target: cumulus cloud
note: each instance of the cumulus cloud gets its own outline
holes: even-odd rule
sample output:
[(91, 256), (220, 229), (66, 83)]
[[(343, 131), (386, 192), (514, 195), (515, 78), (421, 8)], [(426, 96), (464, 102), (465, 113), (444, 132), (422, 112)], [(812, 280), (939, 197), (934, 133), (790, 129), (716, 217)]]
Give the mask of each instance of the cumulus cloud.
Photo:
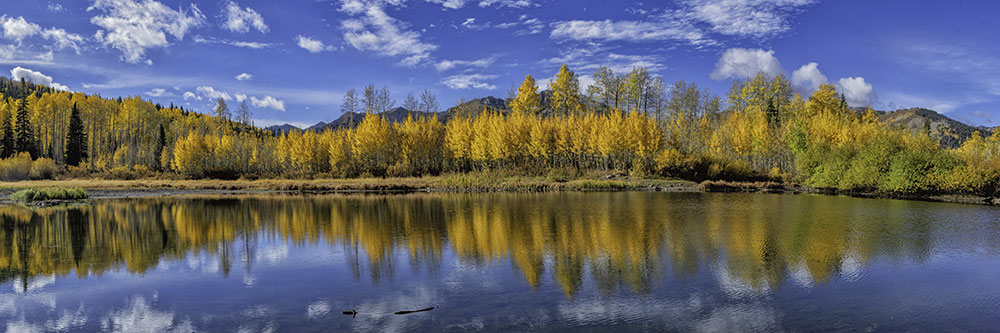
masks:
[(221, 98), (225, 100), (230, 100), (232, 99), (231, 95), (225, 92), (217, 90), (213, 87), (209, 86), (200, 86), (196, 88), (197, 92), (203, 96), (213, 100)]
[(5, 15), (0, 16), (0, 26), (2, 26), (5, 38), (14, 40), (20, 43), (25, 38), (37, 34), (41, 31), (41, 27), (37, 24), (29, 22), (20, 16), (16, 18)]
[(298, 46), (312, 53), (316, 53), (321, 52), (325, 50), (332, 50), (332, 47), (325, 45), (322, 41), (316, 40), (300, 35), (296, 37)]
[(20, 44), (24, 38), (39, 35), (43, 38), (54, 43), (49, 49), (63, 49), (68, 48), (73, 49), (78, 55), (80, 52), (80, 45), (84, 40), (81, 35), (70, 33), (65, 30), (52, 27), (43, 30), (38, 24), (29, 22), (22, 17), (15, 18), (4, 15), (0, 19), (0, 27), (3, 31), (3, 36), (8, 39), (14, 40)]
[(168, 34), (181, 41), (190, 29), (200, 26), (205, 22), (205, 17), (196, 5), (190, 5), (190, 10), (186, 12), (182, 9), (175, 10), (157, 1), (147, 0), (140, 2), (133, 0), (95, 0), (92, 6), (88, 7), (87, 11), (100, 11), (104, 14), (91, 17), (91, 23), (101, 28), (95, 33), (95, 38), (106, 46), (117, 49), (122, 52), (122, 59), (130, 63), (138, 63), (144, 59), (147, 49), (154, 48), (163, 48), (169, 46)]
[(442, 83), (447, 86), (453, 89), (468, 89), (472, 88), (490, 90), (495, 90), (496, 86), (485, 81), (488, 80), (495, 79), (497, 75), (473, 74), (460, 74), (447, 77), (443, 79)]
[(266, 96), (260, 99), (256, 97), (250, 96), (251, 103), (254, 107), (263, 108), (269, 108), (281, 111), (285, 111), (285, 105), (284, 101), (278, 100), (271, 96)]
[(236, 96), (235, 97), (238, 102), (242, 102), (246, 100), (248, 96), (246, 94), (238, 93), (234, 95)]
[(872, 85), (866, 82), (863, 77), (849, 77), (845, 78), (841, 78), (838, 82), (838, 88), (843, 94), (849, 106), (856, 107), (860, 107), (873, 105), (876, 101), (876, 97)]
[(408, 29), (407, 24), (388, 15), (384, 9), (384, 5), (402, 5), (402, 1), (377, 1), (343, 0), (339, 11), (356, 18), (343, 21), (342, 26), (344, 40), (354, 48), (361, 51), (372, 51), (381, 56), (390, 57), (403, 57), (399, 64), (411, 66), (421, 63), (430, 58), (430, 52), (437, 49), (437, 45), (426, 43), (420, 40), (421, 34)]
[(11, 78), (16, 81), (23, 79), (36, 84), (45, 85), (57, 90), (66, 91), (70, 91), (67, 86), (54, 82), (52, 77), (39, 72), (24, 68), (18, 66), (11, 70)]
[(185, 91), (182, 96), (184, 100), (196, 100), (200, 101), (204, 99), (191, 91)]
[(454, 68), (458, 66), (477, 67), (488, 67), (496, 61), (496, 57), (491, 57), (487, 58), (473, 60), (444, 60), (434, 65), (438, 71), (445, 71)]
[(634, 20), (613, 21), (579, 20), (556, 22), (550, 37), (557, 39), (584, 40), (627, 41), (637, 42), (642, 41), (663, 40), (684, 41), (696, 46), (712, 45), (717, 43), (709, 36), (713, 33), (728, 36), (763, 39), (776, 36), (789, 30), (788, 17), (800, 11), (804, 7), (813, 3), (813, 0), (782, 0), (774, 1), (752, 0), (681, 0), (676, 8), (668, 9), (651, 19), (638, 21)]
[(226, 18), (221, 27), (233, 32), (244, 33), (249, 31), (251, 27), (263, 33), (267, 33), (270, 29), (264, 22), (263, 17), (257, 12), (249, 7), (241, 9), (238, 3), (232, 1), (228, 1), (225, 6), (222, 15)]
[(775, 76), (784, 73), (778, 60), (774, 55), (774, 51), (766, 51), (762, 49), (754, 49), (732, 48), (725, 51), (717, 63), (715, 69), (711, 74), (711, 78), (718, 80), (730, 78), (738, 78), (751, 77), (761, 72), (771, 76)]
[(242, 73), (234, 77), (239, 81), (244, 81), (251, 80), (253, 76), (252, 74), (246, 73)]
[(818, 89), (819, 85), (827, 83), (828, 81), (827, 77), (818, 69), (818, 63), (811, 62), (792, 72), (791, 83), (794, 89), (804, 94), (810, 94)]

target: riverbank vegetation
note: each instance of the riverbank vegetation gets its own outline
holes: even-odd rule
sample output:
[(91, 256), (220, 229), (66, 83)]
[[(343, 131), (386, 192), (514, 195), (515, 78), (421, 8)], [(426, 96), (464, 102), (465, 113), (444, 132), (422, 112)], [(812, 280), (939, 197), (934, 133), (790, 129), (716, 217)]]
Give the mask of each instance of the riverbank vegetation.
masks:
[(89, 196), (87, 192), (81, 188), (77, 187), (66, 188), (58, 187), (48, 187), (44, 188), (29, 188), (18, 191), (10, 195), (11, 200), (22, 202), (28, 202), (54, 200), (80, 200), (88, 198)]
[(761, 75), (736, 81), (724, 99), (683, 80), (669, 87), (640, 67), (625, 75), (603, 68), (593, 75), (595, 83), (583, 93), (576, 75), (564, 65), (546, 91), (541, 93), (530, 75), (510, 98), (509, 108), (455, 109), (442, 113), (421, 113), (396, 123), (377, 113), (391, 108), (391, 98), (376, 98), (375, 89), (350, 100), (349, 110), (365, 110), (365, 116), (355, 125), (316, 131), (271, 132), (252, 126), (246, 105), (239, 105), (236, 120), (231, 119), (226, 100), (219, 99), (214, 115), (199, 114), (179, 107), (155, 105), (136, 97), (108, 99), (99, 96), (57, 91), (23, 82), (0, 81), (0, 149), (0, 176), (5, 180), (60, 178), (134, 179), (155, 177), (171, 179), (351, 178), (374, 179), (448, 174), (450, 179), (462, 179), (460, 175), (502, 173), (567, 182), (594, 173), (650, 178), (798, 183), (819, 189), (904, 195), (944, 193), (997, 196), (1000, 183), (1000, 131), (987, 136), (976, 133), (957, 149), (943, 148), (927, 134), (887, 126), (878, 120), (873, 110), (851, 109), (833, 85), (822, 85), (807, 98), (795, 93), (786, 78)]

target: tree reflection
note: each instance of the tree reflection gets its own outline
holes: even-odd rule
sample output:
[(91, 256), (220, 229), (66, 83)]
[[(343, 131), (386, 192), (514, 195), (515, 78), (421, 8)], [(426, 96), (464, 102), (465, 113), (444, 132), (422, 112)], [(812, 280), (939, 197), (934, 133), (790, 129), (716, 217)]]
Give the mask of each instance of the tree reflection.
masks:
[(26, 285), (31, 277), (74, 274), (81, 278), (123, 268), (128, 272), (141, 275), (165, 260), (178, 260), (202, 252), (219, 260), (224, 277), (238, 264), (249, 275), (261, 240), (283, 241), (292, 246), (325, 244), (342, 249), (354, 281), (366, 279), (374, 283), (393, 278), (399, 259), (416, 269), (437, 273), (446, 251), (468, 264), (480, 266), (508, 262), (522, 275), (527, 287), (538, 288), (549, 274), (569, 298), (576, 294), (588, 275), (605, 296), (622, 288), (642, 294), (669, 276), (683, 280), (710, 271), (755, 289), (776, 290), (794, 273), (804, 271), (811, 283), (827, 283), (846, 267), (863, 268), (872, 257), (882, 256), (900, 260), (924, 261), (940, 241), (957, 242), (962, 249), (995, 249), (995, 232), (977, 232), (994, 225), (974, 219), (942, 229), (935, 216), (918, 213), (935, 209), (927, 203), (804, 196), (629, 193), (552, 193), (546, 194), (418, 194), (391, 196), (347, 195), (299, 196), (221, 196), (97, 201), (90, 205), (57, 208), (29, 209), (17, 206), (0, 207), (0, 280), (6, 282), (16, 278)]

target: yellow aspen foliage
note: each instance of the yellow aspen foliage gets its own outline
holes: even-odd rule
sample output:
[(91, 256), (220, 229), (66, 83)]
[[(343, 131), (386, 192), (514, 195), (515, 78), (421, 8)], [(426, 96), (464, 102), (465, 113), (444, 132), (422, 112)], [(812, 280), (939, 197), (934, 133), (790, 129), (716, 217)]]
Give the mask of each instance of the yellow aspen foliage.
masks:
[(556, 75), (554, 80), (550, 82), (550, 89), (552, 92), (551, 105), (554, 115), (564, 116), (579, 111), (581, 107), (579, 95), (579, 83), (574, 73), (569, 70), (568, 66), (562, 65), (560, 69)]
[(538, 87), (535, 85), (535, 81), (533, 77), (528, 74), (522, 84), (517, 91), (516, 97), (511, 101), (510, 106), (514, 114), (535, 115), (541, 110), (540, 96), (537, 91)]
[(384, 175), (391, 162), (395, 160), (397, 152), (397, 145), (392, 139), (396, 137), (394, 129), (391, 123), (379, 115), (372, 113), (368, 113), (356, 129), (352, 146), (352, 151), (357, 161), (360, 171), (379, 176)]

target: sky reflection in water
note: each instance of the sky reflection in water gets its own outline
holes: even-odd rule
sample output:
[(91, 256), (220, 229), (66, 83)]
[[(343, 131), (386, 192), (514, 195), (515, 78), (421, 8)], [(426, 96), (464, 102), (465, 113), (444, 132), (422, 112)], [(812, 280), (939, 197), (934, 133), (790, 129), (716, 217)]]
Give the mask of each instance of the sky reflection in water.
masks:
[[(8, 331), (200, 331), (455, 330), (596, 329), (728, 331), (805, 330), (818, 329), (887, 330), (988, 329), (1000, 324), (1000, 298), (994, 287), (1000, 283), (1000, 210), (990, 207), (822, 196), (640, 193), (551, 193), (547, 194), (451, 194), (280, 196), (223, 196), (95, 201), (92, 205), (30, 210), (16, 206), (0, 208), (0, 321)], [(432, 307), (435, 311), (393, 316), (396, 311)], [(356, 317), (342, 315), (343, 310), (358, 310)]]

